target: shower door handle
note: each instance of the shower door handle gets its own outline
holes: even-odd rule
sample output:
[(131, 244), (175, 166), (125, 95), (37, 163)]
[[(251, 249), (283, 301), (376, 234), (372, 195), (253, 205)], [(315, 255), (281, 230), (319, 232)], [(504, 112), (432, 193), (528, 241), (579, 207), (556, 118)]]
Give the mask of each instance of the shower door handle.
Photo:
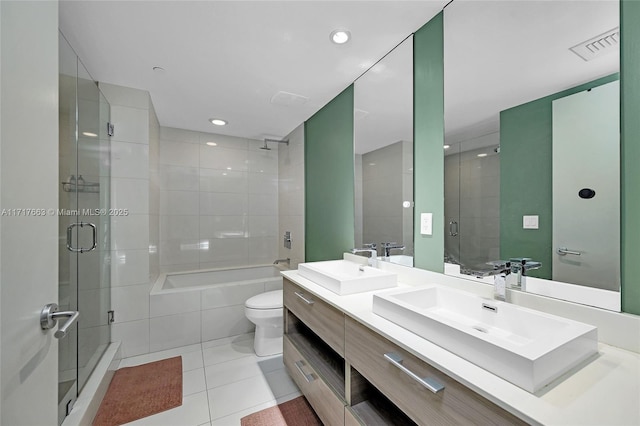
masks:
[(78, 311), (58, 311), (58, 304), (52, 303), (44, 306), (40, 316), (40, 322), (42, 330), (47, 330), (54, 327), (59, 319), (64, 318), (68, 318), (63, 324), (59, 326), (57, 331), (54, 333), (54, 337), (58, 339), (66, 337), (69, 329), (77, 320), (80, 314)]
[[(89, 252), (93, 250), (97, 247), (97, 228), (95, 224), (87, 222), (78, 222), (76, 223), (72, 223), (67, 229), (67, 241), (66, 246), (69, 251), (82, 253)], [(85, 248), (81, 247), (79, 248), (73, 247), (72, 242), (72, 234), (73, 228), (78, 226), (84, 229), (84, 226), (88, 226), (92, 228), (92, 246), (89, 248)]]

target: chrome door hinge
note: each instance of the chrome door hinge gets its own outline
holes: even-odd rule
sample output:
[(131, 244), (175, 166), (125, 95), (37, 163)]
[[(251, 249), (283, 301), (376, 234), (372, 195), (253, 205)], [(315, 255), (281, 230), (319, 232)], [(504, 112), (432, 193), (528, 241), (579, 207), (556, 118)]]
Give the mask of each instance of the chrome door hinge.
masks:
[(109, 310), (108, 313), (108, 324), (111, 324), (115, 322), (114, 310)]
[(113, 136), (114, 134), (114, 125), (112, 123), (108, 122), (107, 125), (107, 132), (108, 136)]

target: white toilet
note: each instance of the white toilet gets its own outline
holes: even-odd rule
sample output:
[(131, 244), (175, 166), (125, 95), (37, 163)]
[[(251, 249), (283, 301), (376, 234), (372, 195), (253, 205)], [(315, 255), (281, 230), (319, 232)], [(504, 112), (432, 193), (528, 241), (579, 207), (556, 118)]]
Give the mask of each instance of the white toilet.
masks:
[(259, 294), (248, 299), (245, 303), (245, 314), (248, 319), (256, 325), (255, 333), (254, 348), (256, 355), (261, 356), (266, 356), (278, 354), (282, 352), (283, 336), (283, 290), (277, 290)]

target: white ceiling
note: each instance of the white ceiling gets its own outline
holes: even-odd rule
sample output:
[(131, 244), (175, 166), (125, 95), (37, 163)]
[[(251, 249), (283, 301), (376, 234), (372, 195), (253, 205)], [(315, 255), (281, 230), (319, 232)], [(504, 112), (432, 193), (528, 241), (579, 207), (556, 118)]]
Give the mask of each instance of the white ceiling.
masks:
[[(160, 123), (165, 126), (251, 138), (283, 137), (313, 114), (403, 40), (441, 10), (448, 1), (61, 1), (59, 26), (96, 80), (150, 91)], [(497, 131), (500, 111), (618, 71), (620, 54), (611, 54), (586, 63), (568, 48), (619, 25), (618, 0), (455, 0), (445, 9), (445, 131), (448, 144)], [(363, 153), (412, 136), (410, 85), (412, 81), (411, 43), (410, 39), (355, 82), (355, 107), (367, 111), (365, 118), (356, 118), (356, 152)], [(308, 103), (298, 106), (273, 105), (269, 102), (279, 90), (309, 97)], [(329, 43), (329, 32), (342, 27), (352, 32), (352, 42), (341, 46)], [(216, 116), (230, 121), (226, 127), (212, 126), (207, 120)], [(160, 74), (151, 71), (153, 66), (162, 66), (166, 71)]]
[[(150, 91), (160, 125), (250, 138), (283, 137), (312, 115), (396, 45), (442, 10), (447, 0), (424, 1), (60, 1), (60, 28), (95, 80)], [(279, 91), (294, 93), (310, 98), (304, 105), (294, 107), (270, 104), (270, 100)], [(329, 33), (336, 28), (349, 29), (353, 38), (347, 45), (335, 45), (329, 41)], [(223, 127), (213, 126), (207, 120), (213, 117), (224, 118), (229, 124)], [(166, 69), (163, 73), (153, 72), (154, 65)]]

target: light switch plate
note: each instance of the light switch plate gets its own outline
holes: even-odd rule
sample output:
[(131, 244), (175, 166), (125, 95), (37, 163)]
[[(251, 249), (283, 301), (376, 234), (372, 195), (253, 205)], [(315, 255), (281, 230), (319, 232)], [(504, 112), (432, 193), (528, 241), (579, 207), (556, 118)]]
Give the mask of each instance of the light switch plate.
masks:
[(423, 235), (432, 235), (432, 218), (433, 214), (431, 213), (421, 213), (421, 227), (420, 227), (422, 236)]
[(537, 215), (524, 215), (523, 218), (523, 229), (539, 229), (539, 216)]

